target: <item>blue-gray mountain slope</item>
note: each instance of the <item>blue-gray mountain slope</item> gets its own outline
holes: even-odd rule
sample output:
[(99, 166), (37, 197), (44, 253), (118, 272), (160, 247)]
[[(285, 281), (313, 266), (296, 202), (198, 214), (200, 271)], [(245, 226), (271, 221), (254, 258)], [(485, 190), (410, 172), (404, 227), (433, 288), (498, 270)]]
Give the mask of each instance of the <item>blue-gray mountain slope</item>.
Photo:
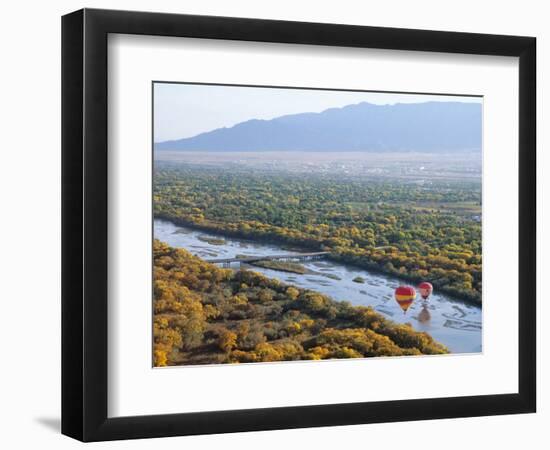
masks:
[(240, 123), (230, 128), (221, 128), (184, 139), (155, 143), (155, 150), (208, 151), (408, 151), (431, 152), (466, 151), (479, 151), (481, 147), (482, 126), (481, 113), (481, 104), (454, 102), (430, 102), (410, 104), (376, 105), (364, 102), (339, 108), (332, 108), (320, 113), (303, 113), (283, 116), (270, 120), (251, 120)]

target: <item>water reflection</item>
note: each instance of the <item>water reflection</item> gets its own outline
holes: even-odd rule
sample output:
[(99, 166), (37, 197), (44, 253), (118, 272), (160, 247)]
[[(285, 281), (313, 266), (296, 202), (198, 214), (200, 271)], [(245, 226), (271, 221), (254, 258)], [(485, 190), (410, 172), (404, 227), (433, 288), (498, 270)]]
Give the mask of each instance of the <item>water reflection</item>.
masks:
[(427, 306), (427, 302), (423, 302), (422, 305), (422, 309), (418, 316), (417, 320), (421, 323), (423, 324), (427, 324), (431, 319), (431, 314)]

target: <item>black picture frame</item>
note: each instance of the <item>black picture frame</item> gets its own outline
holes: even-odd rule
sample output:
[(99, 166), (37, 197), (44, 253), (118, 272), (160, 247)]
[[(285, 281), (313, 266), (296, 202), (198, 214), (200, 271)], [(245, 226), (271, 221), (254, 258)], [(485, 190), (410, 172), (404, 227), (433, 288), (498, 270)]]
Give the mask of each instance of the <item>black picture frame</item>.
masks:
[[(91, 441), (341, 425), (535, 412), (536, 406), (536, 52), (536, 38), (530, 37), (463, 33), (219, 17), (83, 9), (62, 17), (62, 433), (83, 441)], [(519, 286), (519, 386), (518, 393), (445, 398), (306, 406), (108, 418), (107, 335), (107, 193), (107, 38), (110, 33), (201, 38), (385, 49), (509, 56), (519, 57)]]

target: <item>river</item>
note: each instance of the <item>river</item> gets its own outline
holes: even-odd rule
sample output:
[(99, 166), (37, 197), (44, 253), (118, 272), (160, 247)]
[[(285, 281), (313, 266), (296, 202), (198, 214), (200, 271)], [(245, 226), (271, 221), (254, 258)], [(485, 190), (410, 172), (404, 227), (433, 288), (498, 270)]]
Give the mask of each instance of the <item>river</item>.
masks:
[[(422, 302), (419, 296), (406, 313), (400, 309), (393, 296), (394, 289), (400, 284), (406, 284), (395, 278), (324, 259), (300, 263), (313, 273), (301, 274), (290, 273), (257, 267), (250, 267), (255, 271), (260, 272), (271, 278), (276, 278), (286, 283), (317, 291), (327, 295), (338, 301), (348, 301), (354, 305), (372, 306), (374, 309), (395, 322), (411, 323), (416, 330), (429, 332), (436, 340), (446, 345), (452, 353), (463, 353), (482, 352), (482, 308), (434, 291), (428, 302)], [(183, 248), (204, 259), (229, 258), (239, 255), (265, 255), (295, 253), (297, 249), (292, 249), (279, 245), (260, 243), (206, 232), (178, 226), (168, 221), (156, 219), (154, 223), (154, 237), (174, 247)], [(211, 239), (223, 239), (223, 244), (205, 241)], [(357, 277), (364, 278), (364, 284), (352, 281)]]

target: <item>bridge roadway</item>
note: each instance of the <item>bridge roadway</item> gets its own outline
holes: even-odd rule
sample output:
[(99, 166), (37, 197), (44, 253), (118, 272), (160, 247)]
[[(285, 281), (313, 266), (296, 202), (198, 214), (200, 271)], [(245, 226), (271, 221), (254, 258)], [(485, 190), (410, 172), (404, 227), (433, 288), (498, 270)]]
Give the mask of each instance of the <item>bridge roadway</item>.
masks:
[(306, 260), (317, 259), (329, 254), (331, 252), (312, 252), (308, 253), (299, 253), (275, 255), (252, 256), (236, 257), (232, 258), (210, 259), (205, 259), (206, 262), (214, 264), (230, 264), (234, 262), (245, 263), (250, 263), (259, 261), (274, 260), (288, 261), (289, 260)]

